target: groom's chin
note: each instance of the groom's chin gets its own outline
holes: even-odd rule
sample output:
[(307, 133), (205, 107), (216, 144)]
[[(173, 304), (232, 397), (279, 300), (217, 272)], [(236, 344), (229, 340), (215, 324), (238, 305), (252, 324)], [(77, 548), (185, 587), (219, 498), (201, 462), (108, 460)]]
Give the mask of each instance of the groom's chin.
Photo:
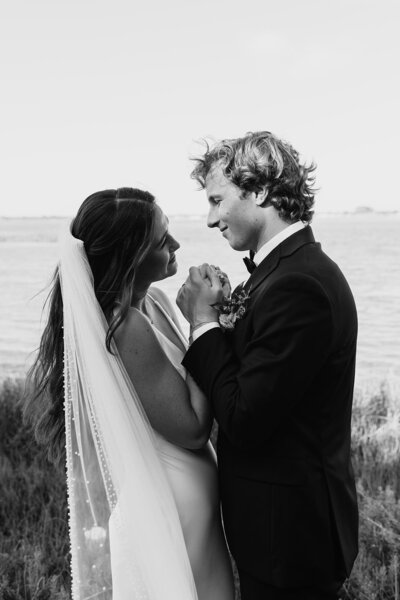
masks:
[(228, 240), (228, 242), (231, 248), (236, 251), (243, 252), (248, 250), (248, 248), (244, 245), (239, 242), (232, 241), (232, 242)]

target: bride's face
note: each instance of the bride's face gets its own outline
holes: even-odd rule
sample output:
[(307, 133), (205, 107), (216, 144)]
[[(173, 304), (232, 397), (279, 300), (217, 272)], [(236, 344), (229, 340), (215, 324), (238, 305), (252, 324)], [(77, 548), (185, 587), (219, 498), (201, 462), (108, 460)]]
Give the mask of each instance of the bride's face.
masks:
[(154, 233), (152, 244), (142, 264), (138, 267), (135, 280), (135, 287), (146, 287), (153, 282), (161, 280), (175, 274), (177, 270), (177, 264), (175, 254), (176, 250), (181, 246), (170, 233), (168, 227), (169, 222), (167, 217), (156, 204), (155, 211)]

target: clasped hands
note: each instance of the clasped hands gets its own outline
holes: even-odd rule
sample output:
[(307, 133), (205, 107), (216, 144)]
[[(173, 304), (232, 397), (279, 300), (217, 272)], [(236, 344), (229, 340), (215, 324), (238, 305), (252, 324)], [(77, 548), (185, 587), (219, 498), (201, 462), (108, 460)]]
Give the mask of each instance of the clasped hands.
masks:
[(178, 291), (176, 302), (183, 315), (189, 323), (192, 330), (205, 323), (218, 322), (218, 318), (219, 314), (216, 306), (222, 302), (225, 298), (230, 296), (231, 288), (229, 281), (228, 276), (217, 267), (205, 263), (198, 267), (191, 267), (189, 270), (189, 275), (184, 283)]

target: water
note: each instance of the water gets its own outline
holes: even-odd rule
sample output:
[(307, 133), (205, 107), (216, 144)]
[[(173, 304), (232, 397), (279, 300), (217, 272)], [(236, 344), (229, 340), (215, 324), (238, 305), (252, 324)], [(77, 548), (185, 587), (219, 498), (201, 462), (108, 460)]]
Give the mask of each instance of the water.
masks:
[[(356, 382), (400, 378), (400, 215), (374, 214), (361, 215), (316, 215), (313, 224), (313, 229), (324, 250), (339, 264), (353, 290), (359, 314), (359, 338)], [(32, 360), (32, 353), (38, 345), (42, 328), (41, 312), (46, 293), (41, 291), (48, 285), (56, 263), (58, 234), (67, 228), (68, 219), (0, 219), (0, 378), (23, 375)], [(158, 284), (174, 302), (177, 290), (186, 277), (189, 266), (209, 262), (220, 266), (229, 274), (233, 286), (247, 278), (248, 274), (241, 260), (242, 253), (233, 252), (217, 231), (206, 229), (204, 218), (172, 217), (169, 228), (182, 245), (177, 254), (179, 269), (175, 276)], [(181, 321), (187, 332), (186, 321)]]

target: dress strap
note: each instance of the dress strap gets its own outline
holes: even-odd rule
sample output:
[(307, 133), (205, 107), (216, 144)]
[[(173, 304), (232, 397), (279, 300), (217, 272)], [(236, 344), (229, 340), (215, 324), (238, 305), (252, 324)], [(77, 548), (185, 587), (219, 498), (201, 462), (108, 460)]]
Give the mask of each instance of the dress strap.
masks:
[(169, 314), (161, 303), (157, 300), (150, 294), (146, 294), (163, 314), (166, 318), (175, 333), (182, 343), (185, 349), (189, 348), (188, 347), (188, 341)]

